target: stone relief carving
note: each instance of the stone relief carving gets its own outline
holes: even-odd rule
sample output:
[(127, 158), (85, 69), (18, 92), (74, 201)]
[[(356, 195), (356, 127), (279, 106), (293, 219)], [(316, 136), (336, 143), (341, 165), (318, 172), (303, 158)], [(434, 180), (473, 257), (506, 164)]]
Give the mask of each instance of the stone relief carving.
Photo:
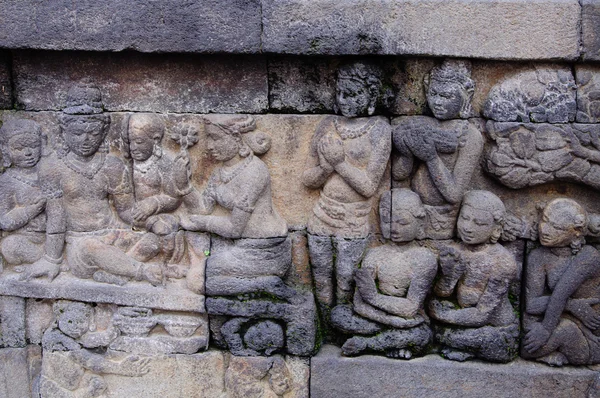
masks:
[(569, 123), (575, 120), (577, 106), (576, 101), (576, 86), (574, 76), (569, 68), (547, 67), (540, 66), (532, 70), (523, 71), (506, 78), (491, 89), (483, 110), (483, 114), (486, 118), (501, 122)]
[(526, 332), (523, 341), (521, 353), (523, 357), (534, 359), (554, 366), (595, 364), (600, 362), (599, 351), (597, 347), (597, 337), (600, 320), (598, 312), (600, 276), (596, 266), (600, 258), (598, 251), (590, 245), (585, 245), (585, 235), (588, 222), (588, 215), (584, 208), (572, 199), (560, 198), (549, 202), (544, 209), (539, 228), (540, 242), (542, 246), (531, 251), (528, 257), (526, 272), (525, 309), (523, 324)]
[(343, 343), (342, 350), (343, 355), (355, 355), (370, 351), (381, 352), (390, 357), (410, 359), (413, 355), (423, 353), (427, 345), (431, 342), (432, 334), (427, 316), (424, 311), (424, 301), (430, 289), (437, 271), (437, 255), (431, 250), (416, 243), (415, 239), (422, 236), (426, 214), (422, 202), (417, 194), (407, 189), (395, 189), (386, 193), (381, 197), (380, 206), (381, 228), (383, 236), (393, 242), (368, 250), (360, 268), (355, 271), (356, 288), (352, 305), (337, 305), (332, 312), (332, 324), (347, 334), (355, 335)]
[(485, 154), (484, 168), (506, 186), (515, 189), (543, 184), (556, 180), (575, 182), (587, 185), (597, 189), (600, 189), (600, 126), (592, 124), (565, 124), (561, 125), (521, 123), (500, 123), (488, 121), (486, 125), (487, 132), (492, 141)]
[(580, 123), (600, 123), (600, 74), (596, 68), (586, 67), (581, 67), (576, 68), (577, 91), (577, 111), (576, 120)]
[(379, 186), (387, 165), (391, 150), (390, 127), (385, 118), (373, 116), (381, 91), (380, 71), (371, 64), (357, 62), (344, 65), (338, 70), (336, 84), (336, 110), (343, 115), (326, 117), (317, 128), (311, 142), (311, 149), (302, 178), (304, 185), (312, 189), (320, 189), (320, 197), (314, 208), (307, 227), (310, 258), (317, 299), (326, 318), (330, 310), (337, 304), (347, 304), (352, 301), (353, 285), (353, 273), (364, 254), (368, 241), (370, 230), (369, 220), (374, 196)]
[(420, 197), (425, 206), (427, 217), (425, 237), (435, 239), (447, 239), (453, 236), (458, 208), (464, 194), (468, 188), (483, 149), (483, 138), (478, 129), (466, 120), (451, 120), (469, 117), (474, 87), (469, 62), (446, 60), (442, 65), (434, 68), (427, 80), (427, 100), (435, 118), (420, 116), (399, 118), (394, 120), (393, 144), (395, 149), (392, 160), (392, 175), (395, 180), (402, 181), (410, 178), (411, 187)]
[(457, 223), (457, 229), (461, 243), (443, 243), (439, 245), (441, 275), (434, 287), (434, 296), (429, 303), (429, 314), (436, 322), (434, 330), (434, 338), (442, 347), (442, 355), (449, 359), (461, 361), (474, 357), (496, 362), (507, 362), (516, 357), (518, 350), (519, 323), (509, 299), (510, 284), (517, 280), (517, 267), (514, 256), (496, 241), (501, 235), (506, 211), (503, 203), (498, 197), (488, 191), (469, 191), (464, 197)]

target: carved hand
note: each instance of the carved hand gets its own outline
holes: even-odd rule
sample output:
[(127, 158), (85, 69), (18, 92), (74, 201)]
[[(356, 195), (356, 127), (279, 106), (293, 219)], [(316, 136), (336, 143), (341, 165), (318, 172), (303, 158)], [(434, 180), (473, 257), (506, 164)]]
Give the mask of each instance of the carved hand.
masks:
[(190, 216), (189, 218), (181, 217), (180, 222), (181, 227), (186, 230), (191, 231), (205, 231), (207, 227), (208, 223), (207, 219), (202, 216)]
[(419, 159), (425, 162), (432, 160), (437, 156), (437, 152), (433, 138), (431, 129), (427, 129), (424, 131), (412, 131), (408, 136), (409, 138), (406, 143), (413, 155)]
[(440, 260), (440, 265), (443, 274), (448, 276), (451, 275), (457, 276), (462, 275), (465, 271), (465, 267), (466, 265), (464, 261), (462, 261), (462, 257), (458, 251), (454, 248), (449, 246), (443, 246), (440, 250), (439, 256)]
[(434, 318), (441, 321), (447, 321), (447, 315), (449, 311), (453, 309), (453, 305), (449, 302), (444, 300), (445, 301), (440, 301), (434, 298), (430, 300), (429, 305), (429, 314)]
[(151, 197), (145, 199), (140, 202), (135, 203), (133, 209), (132, 214), (135, 221), (139, 222), (144, 221), (158, 210), (158, 202)]
[(176, 188), (180, 191), (184, 191), (189, 190), (191, 181), (190, 180), (191, 175), (190, 168), (190, 160), (186, 153), (179, 153), (175, 159), (173, 163), (172, 174)]
[(343, 143), (341, 139), (337, 137), (330, 135), (326, 135), (320, 140), (318, 150), (329, 164), (334, 167), (339, 164), (345, 160), (345, 156)]
[(528, 333), (525, 336), (523, 341), (525, 349), (530, 353), (533, 353), (539, 349), (544, 346), (550, 337), (551, 334), (541, 323), (537, 322), (532, 325), (532, 326)]
[(355, 277), (356, 285), (362, 298), (366, 301), (371, 300), (377, 296), (378, 292), (375, 282), (369, 271), (365, 268), (355, 269)]
[(572, 299), (568, 301), (566, 308), (569, 312), (581, 320), (587, 328), (594, 330), (600, 328), (600, 315), (590, 306), (600, 303), (600, 299)]
[(40, 196), (40, 197), (35, 198), (32, 204), (28, 206), (27, 205), (28, 211), (29, 216), (32, 218), (36, 216), (42, 212), (45, 208), (46, 203), (46, 199), (45, 198)]
[(138, 377), (143, 375), (147, 373), (150, 369), (149, 365), (150, 361), (150, 358), (145, 358), (141, 359), (137, 356), (129, 356), (121, 362), (119, 366), (119, 374), (126, 376), (133, 377)]

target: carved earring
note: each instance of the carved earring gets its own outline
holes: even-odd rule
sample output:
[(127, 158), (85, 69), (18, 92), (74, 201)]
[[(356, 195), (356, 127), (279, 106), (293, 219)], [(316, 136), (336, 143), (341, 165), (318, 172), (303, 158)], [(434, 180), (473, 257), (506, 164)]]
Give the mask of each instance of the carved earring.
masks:
[(582, 248), (585, 243), (585, 237), (582, 235), (575, 240), (570, 243), (570, 245), (572, 252), (573, 255), (577, 254)]
[(247, 157), (251, 154), (251, 150), (249, 146), (246, 143), (242, 141), (240, 145), (239, 154), (242, 157)]
[(153, 155), (158, 158), (160, 158), (162, 155), (162, 147), (156, 142), (155, 141), (153, 148)]

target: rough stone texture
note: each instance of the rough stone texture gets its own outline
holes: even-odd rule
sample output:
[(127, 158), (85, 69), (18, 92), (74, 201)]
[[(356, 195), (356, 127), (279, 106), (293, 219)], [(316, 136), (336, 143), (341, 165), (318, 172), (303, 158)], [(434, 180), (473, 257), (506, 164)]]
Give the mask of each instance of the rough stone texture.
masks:
[(513, 1), (499, 2), (458, 0), (442, 2), (431, 0), (414, 2), (409, 0), (377, 2), (358, 0), (340, 2), (329, 0), (312, 1), (306, 0), (289, 0), (283, 1), (265, 0), (263, 4), (263, 52), (293, 54), (405, 54), (506, 59), (576, 59), (579, 55), (579, 25), (580, 9), (578, 1)]
[(27, 299), (26, 306), (26, 316), (25, 320), (26, 322), (26, 339), (31, 344), (36, 344), (40, 345), (42, 341), (42, 336), (46, 329), (50, 326), (54, 319), (51, 300), (31, 299)]
[(75, 3), (65, 0), (40, 3), (32, 0), (14, 1), (0, 1), (0, 14), (2, 18), (0, 33), (0, 47), (63, 50), (120, 51), (128, 49), (145, 52), (256, 53), (260, 51), (260, 4), (259, 0), (243, 1), (237, 0), (192, 2), (180, 0), (165, 2), (148, 2), (141, 0), (113, 0), (102, 2), (88, 0)]
[(26, 345), (25, 332), (25, 298), (5, 296), (0, 298), (0, 335), (2, 346), (7, 347), (23, 347)]
[(577, 84), (577, 110), (576, 121), (580, 123), (596, 123), (600, 122), (600, 68), (594, 65), (575, 65), (575, 76)]
[(344, 396), (360, 398), (397, 397), (425, 397), (448, 398), (493, 396), (512, 397), (588, 397), (588, 390), (595, 382), (598, 376), (597, 372), (584, 368), (555, 369), (547, 366), (519, 360), (506, 365), (486, 364), (479, 362), (458, 363), (442, 359), (434, 355), (408, 361), (401, 361), (373, 356), (364, 356), (357, 358), (342, 358), (339, 349), (326, 345), (311, 362), (311, 398), (331, 398)]
[(8, 348), (0, 349), (0, 397), (10, 398), (38, 397), (39, 379), (42, 361), (41, 352), (41, 347), (35, 345), (31, 345), (23, 348)]
[(226, 56), (159, 55), (128, 53), (115, 54), (105, 53), (24, 52), (17, 51), (14, 55), (15, 94), (17, 106), (27, 110), (55, 110), (64, 108), (68, 90), (76, 83), (85, 80), (93, 82), (101, 91), (105, 110), (110, 111), (225, 113), (259, 113), (265, 111), (268, 105), (266, 60), (262, 57)]
[(0, 52), (0, 109), (9, 109), (13, 107), (12, 100), (12, 88), (10, 72), (9, 68), (8, 57), (6, 53)]
[(583, 59), (587, 61), (595, 61), (600, 60), (600, 3), (596, 0), (581, 0), (582, 12), (582, 33), (583, 55)]
[[(91, 374), (97, 378), (101, 378), (105, 384), (104, 396), (109, 397), (207, 397), (238, 398), (247, 397), (255, 398), (280, 396), (284, 398), (308, 398), (309, 369), (308, 360), (297, 357), (232, 357), (225, 353), (217, 351), (210, 351), (205, 353), (192, 355), (176, 355), (148, 357), (147, 373), (134, 377), (115, 374)], [(64, 391), (69, 386), (69, 393), (85, 391), (86, 376), (77, 378), (77, 371), (65, 372), (66, 368), (74, 366), (67, 352), (46, 352), (43, 357), (42, 380), (42, 397), (55, 397), (56, 385)], [(110, 355), (110, 362), (117, 362), (126, 356), (122, 354)]]

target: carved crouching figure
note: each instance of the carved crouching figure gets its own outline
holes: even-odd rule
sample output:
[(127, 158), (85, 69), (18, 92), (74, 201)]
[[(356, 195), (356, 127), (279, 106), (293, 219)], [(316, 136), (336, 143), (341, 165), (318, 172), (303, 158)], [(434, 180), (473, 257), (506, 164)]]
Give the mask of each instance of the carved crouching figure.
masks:
[[(63, 248), (66, 254), (66, 266), (75, 277), (122, 284), (125, 279), (146, 280), (159, 285), (162, 281), (161, 267), (156, 264), (143, 263), (157, 255), (158, 248), (149, 251), (135, 245), (141, 234), (131, 231), (133, 196), (130, 172), (120, 159), (109, 154), (106, 139), (110, 119), (108, 115), (102, 113), (102, 104), (99, 89), (88, 86), (77, 86), (68, 92), (68, 104), (60, 117), (63, 145), (58, 151), (42, 161), (40, 165), (40, 179), (46, 199), (47, 226), (45, 255), (24, 271), (23, 279), (46, 276), (52, 279), (59, 273), (63, 258)], [(115, 217), (111, 204), (115, 207), (120, 220)]]
[(0, 147), (4, 164), (7, 169), (0, 177), (0, 230), (11, 233), (1, 240), (0, 251), (6, 262), (11, 265), (31, 264), (40, 259), (44, 252), (44, 247), (46, 220), (44, 212), (46, 201), (40, 189), (38, 177), (38, 164), (42, 151), (42, 132), (40, 127), (37, 123), (27, 120), (10, 120), (5, 122), (0, 130)]
[[(415, 240), (423, 235), (425, 212), (419, 196), (408, 189), (395, 189), (382, 196), (380, 204), (381, 227), (384, 237), (394, 242), (369, 250), (366, 255), (361, 268), (355, 271), (356, 290), (354, 294), (353, 309), (357, 315), (353, 314), (350, 306), (339, 305), (332, 311), (332, 323), (338, 328), (348, 333), (366, 335), (350, 337), (341, 348), (344, 355), (355, 355), (367, 351), (384, 352), (387, 356), (407, 359), (422, 352), (431, 341), (432, 336), (428, 318), (424, 311), (424, 301), (431, 288), (437, 269), (437, 259), (435, 254), (430, 250), (417, 244)], [(367, 336), (376, 332), (376, 336)]]
[(524, 358), (532, 358), (555, 366), (595, 364), (600, 363), (600, 314), (599, 310), (600, 298), (600, 253), (590, 245), (585, 245), (584, 237), (588, 218), (585, 210), (574, 200), (561, 198), (553, 200), (545, 207), (539, 227), (539, 237), (542, 247), (535, 249), (529, 254), (527, 264), (524, 327), (527, 333), (524, 338), (521, 353)]
[(499, 198), (487, 191), (470, 191), (465, 195), (457, 223), (458, 234), (462, 242), (457, 246), (442, 247), (440, 253), (441, 277), (433, 289), (436, 296), (429, 302), (429, 313), (432, 318), (440, 323), (435, 327), (435, 338), (442, 346), (442, 354), (449, 359), (463, 361), (473, 356), (493, 362), (509, 362), (517, 354), (519, 329), (518, 321), (508, 297), (509, 287), (517, 278), (517, 266), (513, 255), (496, 241), (501, 235), (506, 209)]
[(367, 246), (370, 229), (369, 220), (373, 198), (378, 188), (387, 165), (391, 149), (391, 128), (384, 117), (359, 117), (373, 115), (379, 98), (382, 84), (379, 70), (371, 65), (358, 62), (341, 67), (337, 76), (336, 108), (342, 116), (327, 116), (317, 128), (312, 140), (306, 169), (302, 177), (303, 185), (313, 189), (321, 189), (320, 198), (313, 210), (313, 214), (308, 223), (309, 254), (316, 288), (317, 299), (325, 313), (336, 304), (351, 303), (353, 290), (353, 273), (363, 256)]
[(448, 239), (453, 237), (458, 207), (468, 187), (483, 150), (483, 138), (477, 128), (465, 120), (451, 120), (469, 117), (471, 112), (471, 100), (474, 90), (474, 84), (470, 76), (471, 68), (469, 62), (448, 60), (440, 66), (434, 68), (426, 81), (428, 104), (436, 119), (423, 116), (400, 118), (394, 130), (393, 139), (395, 150), (392, 165), (392, 175), (395, 180), (405, 180), (411, 176), (411, 187), (422, 198), (427, 214), (426, 237), (433, 239)]
[[(43, 334), (42, 344), (46, 354), (52, 358), (44, 362), (40, 386), (41, 395), (45, 397), (78, 398), (90, 398), (103, 396), (108, 386), (101, 374), (112, 374), (133, 377), (138, 377), (146, 374), (149, 370), (150, 359), (132, 355), (111, 359), (110, 354), (101, 354), (91, 351), (97, 348), (106, 348), (118, 335), (118, 331), (110, 321), (106, 322), (106, 314), (101, 314), (101, 309), (85, 303), (65, 301), (57, 301), (53, 307), (56, 322)], [(53, 351), (62, 351), (65, 353), (57, 353)], [(106, 311), (109, 317), (111, 311)]]

